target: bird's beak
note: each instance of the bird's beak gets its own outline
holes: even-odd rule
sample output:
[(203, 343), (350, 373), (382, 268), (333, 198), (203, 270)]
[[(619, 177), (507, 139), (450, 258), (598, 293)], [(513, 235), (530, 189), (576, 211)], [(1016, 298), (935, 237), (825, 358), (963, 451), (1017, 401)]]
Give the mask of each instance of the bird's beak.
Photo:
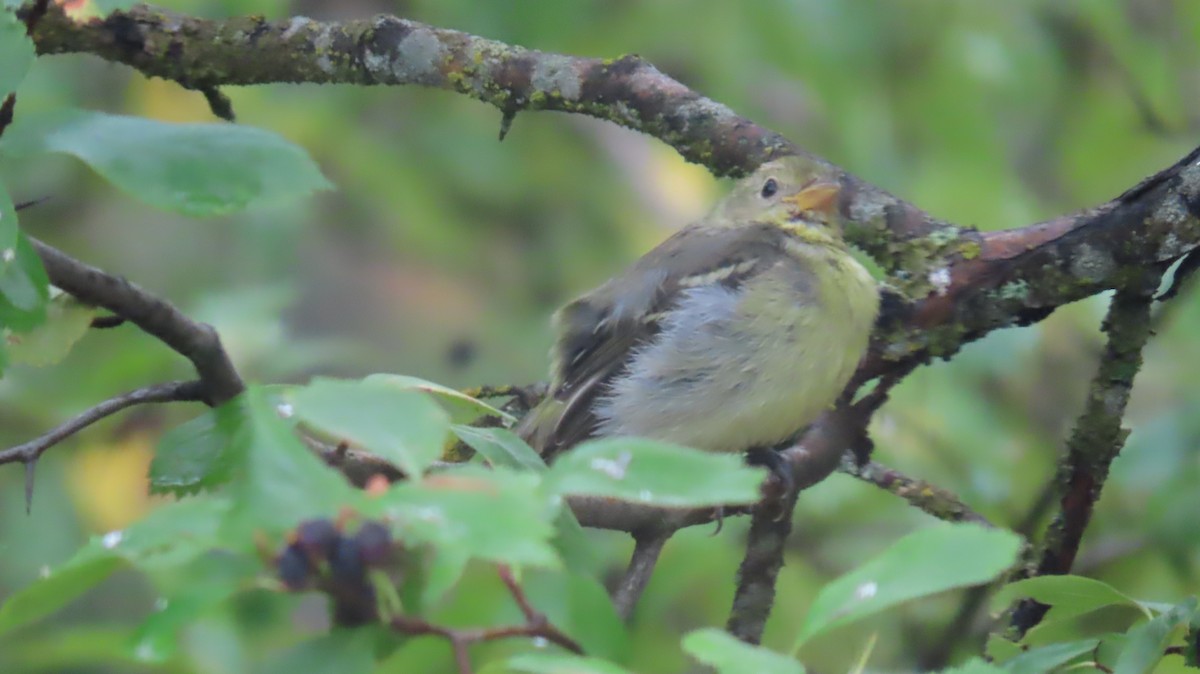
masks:
[(781, 198), (781, 200), (793, 206), (794, 213), (797, 217), (807, 213), (818, 213), (827, 217), (834, 214), (837, 208), (837, 199), (840, 189), (839, 183), (825, 180), (819, 180), (801, 189), (798, 193)]

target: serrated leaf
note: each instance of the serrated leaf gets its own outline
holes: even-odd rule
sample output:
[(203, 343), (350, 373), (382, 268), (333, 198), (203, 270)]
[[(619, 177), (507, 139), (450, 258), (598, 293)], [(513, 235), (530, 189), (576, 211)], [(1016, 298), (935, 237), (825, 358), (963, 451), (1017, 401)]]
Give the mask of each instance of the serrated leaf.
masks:
[(789, 657), (769, 650), (742, 642), (725, 631), (714, 628), (706, 628), (691, 632), (682, 639), (683, 650), (701, 663), (711, 666), (720, 674), (742, 674), (746, 672), (754, 672), (758, 674), (802, 674), (805, 670), (801, 663)]
[(181, 124), (94, 112), (68, 111), (53, 115), (20, 117), (0, 141), (0, 152), (19, 156), (51, 151), (75, 156), (116, 186), (151, 205), (191, 216), (223, 215), (252, 206), (275, 203), (332, 187), (305, 151), (270, 131), (233, 124)]
[(798, 651), (804, 643), (824, 631), (856, 621), (907, 601), (957, 588), (979, 584), (991, 580), (1014, 563), (1021, 544), (1020, 537), (1008, 531), (989, 529), (973, 524), (945, 524), (915, 531), (902, 538), (877, 557), (826, 585), (814, 599), (792, 652)]
[(467, 423), (481, 416), (495, 416), (509, 423), (515, 422), (515, 417), (489, 404), (457, 390), (412, 376), (383, 373), (377, 373), (364, 378), (368, 382), (378, 382), (404, 390), (414, 390), (430, 394), (443, 405), (451, 416), (451, 420), (456, 423)]
[(1042, 674), (1052, 671), (1080, 655), (1093, 651), (1100, 639), (1086, 639), (1084, 640), (1053, 644), (1029, 650), (1021, 653), (1003, 663), (1004, 669), (1012, 674)]
[(1101, 581), (1081, 576), (1067, 575), (1049, 575), (1025, 579), (1006, 585), (990, 601), (993, 610), (999, 610), (1021, 597), (1028, 597), (1054, 608), (1055, 618), (1060, 620), (1084, 614), (1107, 606), (1125, 605), (1145, 611), (1137, 601)]
[(40, 367), (58, 363), (68, 355), (72, 348), (88, 331), (97, 309), (81, 303), (69, 295), (63, 294), (50, 301), (47, 306), (45, 322), (26, 333), (9, 336), (8, 344), (12, 362)]
[(185, 564), (215, 544), (218, 525), (228, 506), (226, 502), (214, 499), (195, 499), (162, 506), (126, 529), (95, 537), (70, 560), (44, 577), (11, 595), (0, 608), (0, 633), (49, 615), (102, 581), (123, 564), (130, 564), (142, 569), (152, 569)]
[(766, 475), (764, 470), (747, 466), (740, 455), (707, 453), (684, 447), (639, 438), (606, 438), (582, 443), (557, 458), (547, 474), (546, 482), (549, 489), (557, 494), (594, 496), (667, 507), (694, 507), (754, 503), (760, 499), (759, 487)]
[(28, 72), (36, 57), (34, 45), (27, 35), (26, 27), (13, 12), (0, 11), (0, 99), (15, 91)]
[(551, 522), (554, 512), (540, 488), (537, 476), (503, 469), (488, 470), (478, 466), (465, 466), (428, 476), (419, 482), (406, 482), (393, 486), (388, 492), (363, 504), (364, 512), (388, 517), (397, 524), (399, 539), (428, 544), (437, 549), (456, 548), (474, 558), (512, 564), (557, 568), (560, 562), (549, 540), (554, 532)]
[(632, 674), (629, 671), (611, 662), (597, 658), (569, 654), (547, 653), (524, 653), (509, 658), (506, 663), (507, 671), (524, 672), (531, 674)]
[(305, 519), (335, 516), (341, 507), (356, 504), (360, 496), (343, 477), (321, 461), (299, 440), (291, 426), (281, 418), (267, 391), (260, 387), (251, 387), (233, 401), (243, 417), (233, 435), (234, 475), (231, 486), (234, 497), (234, 516), (231, 523), (237, 537), (247, 536), (250, 530), (265, 530), (270, 533), (282, 533)]
[(429, 465), (440, 457), (449, 428), (449, 419), (445, 411), (426, 394), (412, 390), (405, 390), (376, 381), (363, 381), (316, 379), (309, 386), (293, 390), (288, 397), (293, 406), (296, 418), (340, 441), (344, 440), (361, 447), (393, 463), (408, 475), (421, 475)]
[(149, 469), (150, 491), (154, 493), (190, 494), (198, 490), (212, 488), (229, 480), (233, 461), (230, 445), (243, 415), (236, 404), (228, 403), (217, 408), (206, 410), (196, 417), (166, 432), (159, 441)]
[(544, 461), (533, 449), (511, 430), (500, 428), (479, 428), (455, 423), (451, 429), (457, 437), (489, 461), (492, 465), (501, 466), (518, 470), (527, 470), (537, 472), (545, 472), (547, 467)]

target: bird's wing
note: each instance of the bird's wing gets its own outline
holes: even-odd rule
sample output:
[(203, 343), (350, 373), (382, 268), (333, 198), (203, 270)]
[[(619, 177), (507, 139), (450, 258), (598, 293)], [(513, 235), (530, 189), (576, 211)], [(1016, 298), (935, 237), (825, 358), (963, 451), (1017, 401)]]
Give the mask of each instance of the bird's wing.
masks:
[(781, 242), (784, 232), (765, 224), (719, 228), (695, 226), (684, 228), (644, 256), (624, 274), (562, 308), (555, 317), (557, 339), (553, 353), (554, 366), (550, 405), (557, 409), (554, 414), (542, 416), (524, 435), (546, 458), (593, 435), (597, 421), (593, 412), (595, 399), (606, 391), (608, 383), (621, 372), (638, 346), (651, 340), (659, 332), (662, 316), (672, 308), (686, 288), (720, 284), (734, 288), (771, 265), (783, 254)]

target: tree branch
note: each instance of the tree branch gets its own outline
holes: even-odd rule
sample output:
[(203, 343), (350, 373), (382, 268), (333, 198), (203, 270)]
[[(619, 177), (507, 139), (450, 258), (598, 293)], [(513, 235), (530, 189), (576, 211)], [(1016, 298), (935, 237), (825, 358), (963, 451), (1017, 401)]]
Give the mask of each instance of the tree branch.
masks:
[(973, 522), (991, 527), (991, 523), (964, 503), (954, 494), (938, 486), (906, 476), (898, 471), (873, 461), (860, 466), (849, 456), (845, 456), (838, 470), (901, 497), (911, 505), (938, 519), (954, 522)]
[(413, 616), (393, 616), (388, 625), (397, 632), (413, 635), (438, 635), (451, 642), (459, 674), (468, 674), (472, 671), (468, 651), (469, 645), (478, 642), (522, 637), (544, 639), (576, 654), (584, 654), (583, 649), (577, 642), (549, 622), (546, 617), (530, 604), (523, 590), (513, 577), (509, 569), (502, 565), (497, 569), (500, 577), (525, 617), (525, 625), (467, 629), (450, 628), (433, 624)]
[(27, 512), (31, 506), (33, 490), (34, 466), (42, 454), (51, 447), (81, 430), (119, 411), (138, 404), (202, 400), (203, 388), (200, 381), (176, 381), (141, 388), (109, 399), (83, 412), (41, 436), (22, 444), (0, 451), (0, 465), (17, 462), (27, 465), (25, 491)]
[(191, 361), (199, 377), (204, 402), (212, 406), (220, 405), (241, 393), (245, 387), (223, 347), (215, 330), (209, 325), (193, 321), (168, 302), (154, 296), (132, 283), (84, 263), (32, 237), (27, 237), (41, 258), (52, 284), (88, 304), (100, 306), (133, 323)]
[(651, 577), (665, 543), (674, 532), (665, 531), (649, 534), (634, 534), (635, 545), (629, 564), (613, 593), (613, 603), (619, 616), (625, 621), (629, 620)]
[[(1148, 269), (1130, 280), (1129, 287), (1119, 289), (1113, 298), (1102, 328), (1108, 339), (1084, 408), (1066, 445), (1066, 454), (1059, 472), (1060, 496), (1059, 511), (1042, 541), (1038, 566), (1028, 576), (1069, 574), (1094, 507), (1107, 478), (1110, 465), (1119, 453), (1128, 434), (1121, 424), (1134, 378), (1142, 363), (1142, 351), (1150, 336), (1152, 296), (1162, 275), (1154, 270)], [(1040, 622), (1049, 607), (1027, 598), (1012, 612), (1012, 626), (1018, 637)]]

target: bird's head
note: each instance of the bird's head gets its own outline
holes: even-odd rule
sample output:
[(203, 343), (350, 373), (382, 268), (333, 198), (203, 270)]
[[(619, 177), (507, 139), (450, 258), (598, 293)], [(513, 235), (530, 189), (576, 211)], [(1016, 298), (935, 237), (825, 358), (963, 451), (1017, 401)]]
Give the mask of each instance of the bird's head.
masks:
[(841, 220), (838, 209), (839, 183), (824, 169), (809, 159), (798, 156), (787, 156), (765, 163), (750, 175), (738, 181), (732, 190), (716, 208), (713, 219), (726, 227), (770, 223), (786, 229), (803, 239), (841, 241)]

